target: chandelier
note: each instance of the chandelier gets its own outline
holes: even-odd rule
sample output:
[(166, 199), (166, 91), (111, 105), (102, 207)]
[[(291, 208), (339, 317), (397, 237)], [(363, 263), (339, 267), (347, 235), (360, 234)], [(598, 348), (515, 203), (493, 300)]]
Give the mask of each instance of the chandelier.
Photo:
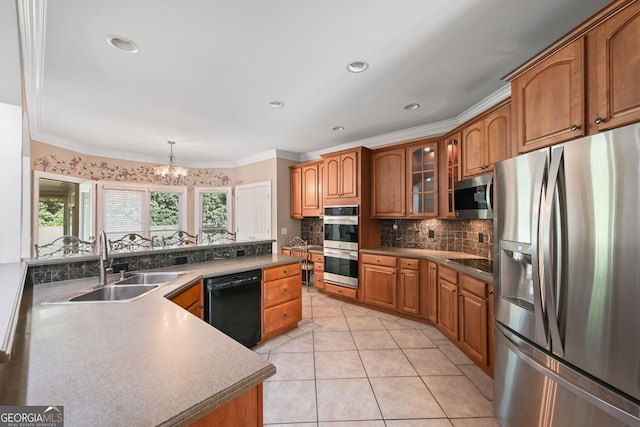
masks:
[(187, 174), (187, 169), (179, 166), (175, 166), (175, 157), (173, 153), (173, 145), (175, 145), (175, 141), (166, 141), (170, 146), (169, 165), (161, 166), (154, 167), (155, 173), (160, 179), (164, 179), (166, 184), (170, 184), (174, 185), (179, 184), (182, 180)]

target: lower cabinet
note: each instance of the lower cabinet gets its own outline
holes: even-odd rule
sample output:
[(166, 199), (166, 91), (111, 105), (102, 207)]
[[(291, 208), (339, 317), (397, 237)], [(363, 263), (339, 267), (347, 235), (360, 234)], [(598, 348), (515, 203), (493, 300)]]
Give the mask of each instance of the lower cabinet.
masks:
[(239, 396), (201, 418), (190, 424), (189, 427), (228, 427), (232, 426), (263, 427), (263, 385), (259, 384), (248, 390)]
[(400, 273), (398, 287), (398, 302), (397, 306), (398, 310), (404, 312), (416, 315), (420, 315), (420, 280), (419, 261), (415, 259), (404, 258), (400, 258)]
[(397, 310), (397, 276), (396, 257), (388, 256), (365, 254), (361, 254), (360, 275), (360, 282), (362, 289), (362, 301), (366, 303), (390, 309)]
[(455, 343), (468, 357), (489, 374), (493, 374), (493, 363), (490, 351), (492, 344), (490, 333), (493, 324), (492, 303), (492, 296), (489, 292), (489, 284), (485, 282), (440, 265), (438, 266), (437, 309), (438, 309), (436, 326), (441, 332)]
[(316, 290), (325, 290), (324, 279), (324, 255), (320, 254), (313, 253), (311, 259), (313, 263), (314, 269), (314, 274), (313, 285)]
[(175, 303), (201, 319), (204, 319), (204, 297), (203, 293), (204, 289), (203, 280), (201, 279), (193, 284), (189, 287), (171, 298), (171, 301)]
[(267, 340), (297, 327), (298, 323), (302, 318), (302, 302), (301, 298), (302, 286), (301, 263), (299, 262), (263, 269), (262, 300), (262, 340)]
[(324, 282), (324, 291), (328, 294), (332, 294), (337, 296), (344, 297), (352, 299), (357, 299), (357, 289), (337, 285), (330, 283)]

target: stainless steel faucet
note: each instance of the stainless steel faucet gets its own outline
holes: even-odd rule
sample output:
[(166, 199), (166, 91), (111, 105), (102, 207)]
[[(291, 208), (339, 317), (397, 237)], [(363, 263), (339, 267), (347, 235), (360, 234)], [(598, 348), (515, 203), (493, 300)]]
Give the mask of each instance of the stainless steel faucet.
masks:
[(106, 285), (107, 281), (107, 274), (113, 271), (112, 267), (107, 267), (108, 261), (108, 249), (107, 242), (106, 233), (103, 229), (99, 235), (98, 245), (99, 257), (99, 281), (98, 286), (101, 287)]

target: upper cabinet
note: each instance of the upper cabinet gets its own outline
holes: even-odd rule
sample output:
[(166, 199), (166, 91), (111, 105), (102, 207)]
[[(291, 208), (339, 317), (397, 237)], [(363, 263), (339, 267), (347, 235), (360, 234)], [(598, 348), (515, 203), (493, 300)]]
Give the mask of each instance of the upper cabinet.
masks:
[(300, 219), (303, 217), (302, 214), (302, 168), (297, 165), (290, 167), (290, 218)]
[(585, 96), (584, 63), (584, 41), (580, 38), (562, 48), (533, 67), (512, 81), (512, 99), (514, 107), (518, 152), (522, 153), (558, 143), (584, 135), (584, 112)]
[(398, 148), (378, 150), (372, 154), (372, 217), (379, 218), (424, 217), (438, 216), (438, 142), (423, 142)]
[(455, 182), (461, 180), (460, 152), (461, 144), (461, 133), (457, 132), (444, 139), (441, 143), (441, 158), (440, 162), (441, 168), (441, 178), (439, 187), (440, 207), (440, 216), (444, 218), (455, 218), (454, 201), (454, 188)]
[(640, 120), (640, 42), (640, 1), (619, 0), (614, 2), (580, 26), (566, 38), (557, 43), (509, 76), (512, 86), (515, 144), (518, 154), (627, 124)]
[(372, 154), (372, 181), (373, 186), (372, 191), (372, 216), (389, 218), (404, 217), (406, 212), (405, 171), (405, 147), (388, 150), (377, 151)]
[(359, 173), (359, 151), (354, 150), (352, 151), (342, 152), (334, 155), (330, 155), (324, 158), (324, 165), (325, 171), (323, 191), (325, 204), (331, 205), (350, 204), (358, 204), (360, 192)]
[(407, 192), (408, 216), (413, 217), (433, 217), (438, 215), (438, 142), (430, 142), (412, 146), (407, 148)]
[(295, 165), (290, 167), (290, 180), (291, 184), (290, 205), (290, 217), (300, 219), (304, 217), (318, 217), (322, 215), (322, 163), (317, 161), (313, 162)]
[(511, 141), (511, 104), (506, 104), (501, 106), (487, 116), (466, 126), (462, 130), (463, 178), (486, 173), (493, 170), (493, 164), (509, 157)]
[(597, 87), (594, 91), (597, 109), (590, 118), (600, 131), (640, 120), (640, 2), (635, 2), (607, 20), (588, 36), (593, 39), (595, 47), (590, 42), (589, 49), (595, 49), (596, 65)]

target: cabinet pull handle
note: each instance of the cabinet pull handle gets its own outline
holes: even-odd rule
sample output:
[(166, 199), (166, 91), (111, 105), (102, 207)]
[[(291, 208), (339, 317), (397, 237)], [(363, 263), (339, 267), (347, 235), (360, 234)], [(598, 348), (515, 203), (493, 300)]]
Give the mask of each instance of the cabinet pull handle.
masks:
[(494, 293), (494, 291), (488, 291), (489, 296), (490, 295), (493, 295)]
[(597, 117), (595, 120), (595, 124), (600, 124), (604, 122), (605, 120), (601, 117)]
[(574, 126), (571, 126), (570, 130), (573, 131), (579, 130), (580, 128), (580, 126), (576, 125), (572, 125)]

